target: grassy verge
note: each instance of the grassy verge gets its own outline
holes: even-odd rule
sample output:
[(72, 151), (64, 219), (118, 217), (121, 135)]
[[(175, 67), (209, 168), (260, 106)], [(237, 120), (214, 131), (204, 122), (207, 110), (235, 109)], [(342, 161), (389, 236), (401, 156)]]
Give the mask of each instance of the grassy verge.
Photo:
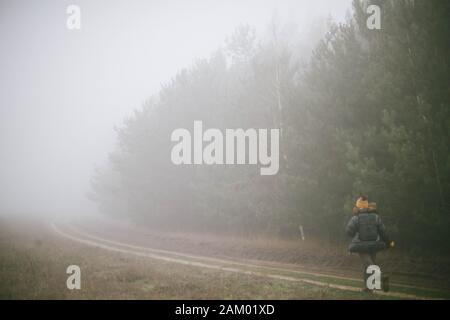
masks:
[[(98, 248), (88, 247), (57, 237), (42, 225), (16, 224), (6, 227), (2, 220), (0, 231), (0, 299), (7, 299), (369, 299), (380, 298), (371, 295), (353, 292), (349, 292), (292, 282), (242, 274), (238, 274), (169, 263), (117, 253), (108, 252)], [(67, 290), (66, 285), (66, 267), (72, 264), (80, 265), (81, 271), (81, 290)]]

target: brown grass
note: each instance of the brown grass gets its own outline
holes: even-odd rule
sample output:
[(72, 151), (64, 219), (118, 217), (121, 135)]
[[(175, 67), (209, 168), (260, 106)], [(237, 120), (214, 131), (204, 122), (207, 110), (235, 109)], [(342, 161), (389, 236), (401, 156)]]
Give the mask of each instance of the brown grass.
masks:
[[(375, 298), (355, 293), (350, 293), (284, 281), (272, 280), (260, 277), (209, 270), (205, 270), (194, 267), (166, 263), (149, 259), (108, 252), (98, 248), (88, 247), (61, 238), (51, 232), (44, 223), (17, 219), (6, 221), (2, 219), (0, 226), (0, 299), (310, 299)], [(67, 290), (66, 285), (66, 267), (72, 263), (80, 266), (82, 275), (81, 290)]]
[[(306, 270), (359, 278), (362, 271), (361, 261), (357, 255), (349, 255), (345, 244), (338, 246), (312, 239), (304, 241), (287, 240), (273, 237), (250, 237), (236, 236), (232, 237), (223, 235), (173, 232), (164, 232), (152, 231), (143, 227), (131, 226), (124, 223), (101, 220), (89, 223), (79, 221), (80, 228), (109, 239), (115, 239), (122, 242), (155, 248), (215, 257), (223, 257), (240, 259), (255, 260), (260, 264), (265, 262), (291, 266), (297, 265)], [(433, 256), (425, 257), (409, 256), (395, 249), (382, 252), (377, 256), (377, 262), (387, 274), (394, 275), (395, 282), (408, 284), (413, 283), (418, 286), (433, 287), (445, 289), (450, 288), (450, 258)]]

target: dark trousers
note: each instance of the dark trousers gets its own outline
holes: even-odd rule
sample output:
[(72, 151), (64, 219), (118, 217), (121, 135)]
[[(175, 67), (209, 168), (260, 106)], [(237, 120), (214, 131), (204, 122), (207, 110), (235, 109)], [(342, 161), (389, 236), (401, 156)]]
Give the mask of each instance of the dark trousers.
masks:
[(359, 253), (359, 257), (360, 257), (364, 267), (363, 274), (363, 278), (364, 284), (363, 282), (363, 287), (366, 288), (366, 283), (368, 276), (367, 272), (366, 274), (367, 268), (371, 265), (372, 265), (376, 264), (375, 259), (376, 261), (376, 253)]

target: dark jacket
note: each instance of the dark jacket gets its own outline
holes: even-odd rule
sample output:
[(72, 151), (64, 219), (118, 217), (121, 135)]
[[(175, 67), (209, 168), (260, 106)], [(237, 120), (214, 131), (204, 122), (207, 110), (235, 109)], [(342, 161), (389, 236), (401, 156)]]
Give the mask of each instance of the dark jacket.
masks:
[(358, 214), (352, 217), (348, 223), (346, 229), (346, 233), (353, 238), (348, 248), (350, 252), (367, 253), (373, 253), (385, 249), (389, 241), (384, 224), (383, 224), (379, 215), (375, 212), (370, 212), (366, 209), (361, 209)]

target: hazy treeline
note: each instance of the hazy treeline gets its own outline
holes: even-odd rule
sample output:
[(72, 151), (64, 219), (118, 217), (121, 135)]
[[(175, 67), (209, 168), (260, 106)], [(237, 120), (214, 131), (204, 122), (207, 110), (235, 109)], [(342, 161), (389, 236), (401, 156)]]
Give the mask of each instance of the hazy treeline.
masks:
[[(302, 224), (307, 232), (331, 239), (341, 238), (356, 196), (361, 192), (367, 193), (371, 201), (377, 201), (380, 212), (393, 236), (404, 247), (444, 248), (450, 245), (450, 162), (449, 141), (450, 119), (449, 42), (450, 2), (441, 0), (419, 0), (371, 1), (382, 8), (382, 30), (368, 30), (366, 24), (367, 16), (363, 2), (354, 0), (353, 15), (345, 24), (328, 24), (328, 31), (311, 33), (311, 44), (315, 36), (324, 35), (309, 57), (306, 49), (295, 38), (298, 34), (273, 22), (266, 37), (259, 39), (251, 27), (244, 26), (237, 29), (221, 48), (208, 59), (199, 61), (189, 69), (180, 72), (138, 111), (117, 130), (118, 146), (111, 154), (109, 166), (97, 170), (92, 180), (94, 198), (102, 210), (110, 215), (128, 217), (139, 223), (169, 228), (216, 231), (271, 232), (286, 235), (298, 233), (298, 226)], [(205, 128), (281, 128), (280, 155), (280, 172), (274, 176), (260, 176), (258, 167), (249, 165), (209, 166), (175, 166), (170, 159), (172, 131), (177, 128), (192, 129), (194, 120), (202, 120)]]

